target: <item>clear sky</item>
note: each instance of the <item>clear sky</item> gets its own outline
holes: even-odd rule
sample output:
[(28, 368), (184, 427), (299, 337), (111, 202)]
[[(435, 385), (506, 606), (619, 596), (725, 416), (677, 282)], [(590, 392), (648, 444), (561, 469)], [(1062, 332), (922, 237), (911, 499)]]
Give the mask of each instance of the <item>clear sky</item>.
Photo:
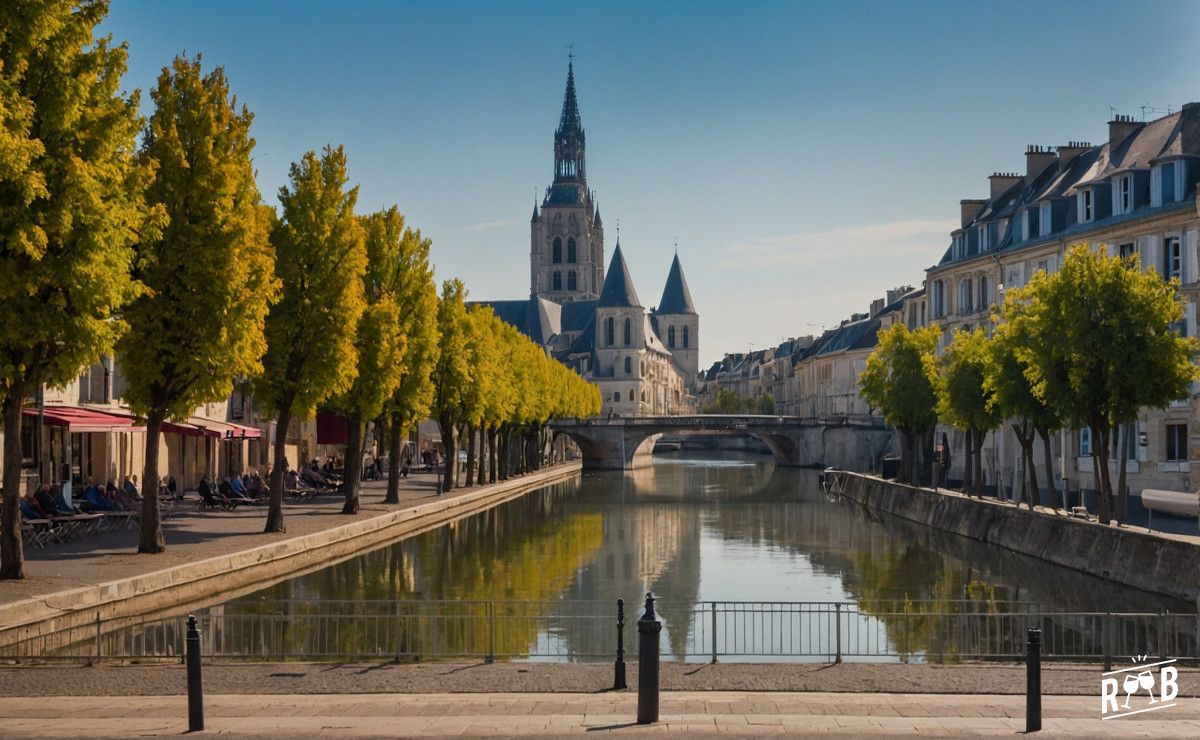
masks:
[(1200, 99), (1200, 66), (1194, 43), (1200, 23), (1200, 1), (743, 3), (291, 2), (115, 0), (104, 29), (131, 46), (127, 86), (147, 89), (175, 54), (202, 52), (207, 65), (224, 65), (236, 94), (255, 112), (256, 162), (263, 196), (273, 204), (290, 162), (328, 143), (345, 144), (364, 212), (395, 203), (432, 241), (438, 278), (461, 276), (474, 299), (524, 298), (529, 294), (529, 218), (534, 198), (552, 179), (552, 144), (565, 82), (568, 44), (574, 44), (577, 90), (588, 143), (588, 182), (598, 195), (611, 257), (616, 220), (639, 295), (649, 308), (661, 295), (675, 240), (701, 317), (701, 362), (830, 327), (898, 284), (917, 285), (948, 244), (962, 198), (986, 196), (988, 173), (1023, 169), (1025, 145), (1104, 140), (1111, 109), (1141, 117), (1142, 106), (1173, 107)]

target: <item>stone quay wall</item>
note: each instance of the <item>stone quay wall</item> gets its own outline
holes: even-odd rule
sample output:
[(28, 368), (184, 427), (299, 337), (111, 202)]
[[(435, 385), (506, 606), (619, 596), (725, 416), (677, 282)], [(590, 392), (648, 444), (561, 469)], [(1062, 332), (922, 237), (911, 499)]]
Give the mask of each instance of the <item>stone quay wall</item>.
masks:
[(874, 512), (884, 513), (1100, 577), (1128, 586), (1189, 601), (1200, 599), (1200, 547), (1194, 539), (1109, 526), (1039, 510), (1032, 511), (989, 499), (973, 499), (960, 494), (906, 485), (868, 475), (838, 470), (829, 472), (830, 489)]

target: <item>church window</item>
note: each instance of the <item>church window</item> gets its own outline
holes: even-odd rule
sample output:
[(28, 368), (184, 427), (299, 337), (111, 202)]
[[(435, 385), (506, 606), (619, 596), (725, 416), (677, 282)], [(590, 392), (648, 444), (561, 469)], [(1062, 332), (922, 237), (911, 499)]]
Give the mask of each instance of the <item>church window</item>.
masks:
[(626, 346), (631, 346), (632, 342), (632, 324), (631, 319), (627, 318), (624, 321), (623, 341)]
[(555, 237), (553, 244), (553, 256), (552, 254), (553, 263), (557, 264), (562, 262), (562, 245), (561, 238)]
[(561, 272), (555, 271), (552, 276), (552, 290), (558, 291), (562, 289), (562, 277)]
[(612, 346), (614, 343), (614, 320), (612, 317), (608, 317), (605, 321), (605, 341), (606, 346)]
[(577, 289), (577, 278), (576, 273), (573, 269), (567, 273), (567, 289), (573, 291)]
[(634, 400), (634, 390), (631, 388), (628, 392), (628, 398), (629, 402), (633, 402)]
[(686, 350), (689, 346), (689, 327), (685, 325), (682, 329), (682, 347)]
[(668, 347), (674, 350), (676, 341), (676, 330), (675, 326), (670, 326), (668, 329)]
[(574, 238), (568, 238), (567, 247), (567, 263), (576, 263), (576, 243)]
[(616, 390), (613, 394), (613, 402), (620, 402), (620, 392)]
[(625, 357), (624, 362), (625, 374), (632, 374), (632, 361), (630, 357)]

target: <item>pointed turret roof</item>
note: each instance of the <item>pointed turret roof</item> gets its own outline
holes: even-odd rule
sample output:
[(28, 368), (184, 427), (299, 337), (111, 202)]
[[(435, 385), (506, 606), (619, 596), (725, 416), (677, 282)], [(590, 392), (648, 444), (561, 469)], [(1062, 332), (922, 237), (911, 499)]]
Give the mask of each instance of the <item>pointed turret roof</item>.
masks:
[(578, 107), (573, 76), (573, 63), (569, 62), (567, 79), (563, 105), (560, 121), (559, 130), (564, 131), (571, 129), (579, 130), (581, 126), (581, 120)]
[(594, 222), (596, 226), (602, 226), (602, 222), (599, 209), (597, 204), (594, 214)]
[(687, 283), (682, 270), (678, 254), (676, 253), (669, 271), (663, 294), (656, 312), (658, 314), (697, 314)]
[(632, 281), (631, 277), (618, 240), (600, 295), (597, 306), (601, 308), (610, 307), (642, 307)]
[(531, 223), (535, 223), (539, 221), (538, 208), (536, 202), (535, 202), (533, 207), (533, 211), (531, 219)]

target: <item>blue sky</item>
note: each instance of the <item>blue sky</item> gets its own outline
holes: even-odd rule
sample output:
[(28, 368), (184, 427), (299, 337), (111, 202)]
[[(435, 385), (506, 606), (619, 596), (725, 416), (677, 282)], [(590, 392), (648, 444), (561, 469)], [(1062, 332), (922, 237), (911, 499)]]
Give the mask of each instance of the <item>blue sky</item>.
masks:
[(207, 65), (224, 65), (237, 96), (255, 112), (256, 164), (263, 196), (273, 204), (291, 161), (328, 143), (345, 144), (364, 212), (394, 203), (431, 239), (438, 277), (462, 277), (474, 299), (522, 298), (528, 295), (528, 220), (534, 197), (552, 178), (552, 137), (561, 105), (569, 43), (574, 45), (579, 102), (588, 138), (588, 175), (604, 216), (610, 257), (618, 217), (624, 249), (643, 304), (651, 306), (660, 295), (676, 242), (701, 318), (701, 362), (830, 327), (898, 284), (917, 284), (944, 250), (962, 198), (986, 196), (988, 173), (1023, 169), (1025, 145), (1103, 140), (1111, 108), (1141, 117), (1143, 105), (1174, 108), (1200, 97), (1200, 71), (1193, 42), (1200, 20), (1200, 2), (742, 3), (638, 3), (164, 2), (115, 0), (104, 30), (130, 45), (129, 87), (147, 89), (175, 54), (202, 52)]

